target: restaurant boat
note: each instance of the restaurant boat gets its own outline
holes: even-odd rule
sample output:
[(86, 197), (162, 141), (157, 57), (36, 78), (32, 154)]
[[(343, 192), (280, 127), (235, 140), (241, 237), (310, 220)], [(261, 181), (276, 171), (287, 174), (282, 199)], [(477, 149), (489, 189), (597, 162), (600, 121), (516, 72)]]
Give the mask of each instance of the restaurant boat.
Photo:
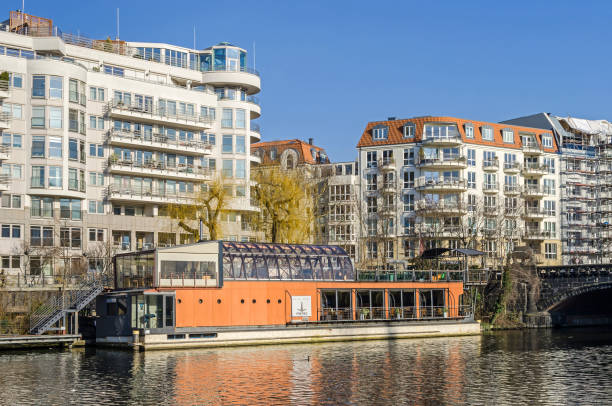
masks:
[(221, 241), (207, 241), (196, 243), (116, 255), (114, 259), (114, 289), (99, 296), (96, 302), (96, 344), (148, 349), (248, 345), (477, 334), (481, 330), (462, 303), (465, 271), (418, 270), (366, 273), (356, 272), (349, 256), (340, 246), (300, 245)]

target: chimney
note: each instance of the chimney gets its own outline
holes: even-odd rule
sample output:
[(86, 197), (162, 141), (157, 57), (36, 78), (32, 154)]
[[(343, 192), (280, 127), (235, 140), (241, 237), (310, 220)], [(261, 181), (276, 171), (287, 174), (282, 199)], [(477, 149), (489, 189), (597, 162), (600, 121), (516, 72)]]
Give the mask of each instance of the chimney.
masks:
[(396, 120), (396, 117), (394, 116), (392, 117), (388, 117), (388, 121), (392, 121)]
[(309, 138), (308, 141), (309, 145), (313, 145), (313, 138)]

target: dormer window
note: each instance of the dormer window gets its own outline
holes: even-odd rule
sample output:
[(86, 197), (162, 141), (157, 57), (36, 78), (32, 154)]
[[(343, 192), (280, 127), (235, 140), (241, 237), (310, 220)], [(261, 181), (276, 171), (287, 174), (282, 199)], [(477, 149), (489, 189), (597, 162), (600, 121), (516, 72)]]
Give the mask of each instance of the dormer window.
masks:
[(474, 139), (474, 127), (472, 124), (468, 123), (466, 124), (465, 125), (465, 130), (466, 138)]
[(377, 125), (373, 127), (372, 132), (372, 136), (373, 140), (383, 140), (387, 139), (388, 135), (388, 126), (382, 125)]
[(482, 135), (482, 139), (488, 141), (493, 141), (494, 139), (493, 132), (493, 128), (490, 126), (483, 126), (481, 127)]
[(502, 131), (503, 138), (503, 142), (506, 143), (510, 143), (510, 144), (514, 143), (514, 132), (512, 129), (508, 128), (507, 128)]
[(406, 123), (403, 128), (403, 132), (404, 138), (414, 138), (415, 136), (415, 132), (416, 126), (412, 123)]
[(541, 137), (541, 139), (543, 147), (549, 148), (553, 148), (553, 140), (552, 135), (548, 134), (542, 134)]

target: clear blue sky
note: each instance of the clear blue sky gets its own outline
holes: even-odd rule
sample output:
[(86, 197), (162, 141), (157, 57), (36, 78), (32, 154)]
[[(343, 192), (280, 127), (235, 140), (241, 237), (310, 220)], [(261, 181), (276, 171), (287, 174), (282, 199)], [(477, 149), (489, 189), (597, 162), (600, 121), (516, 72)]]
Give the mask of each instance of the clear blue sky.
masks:
[[(256, 45), (256, 68), (262, 73), (262, 135), (264, 140), (313, 137), (317, 145), (325, 148), (334, 161), (353, 159), (356, 155), (355, 146), (367, 122), (394, 116), (404, 118), (421, 115), (448, 115), (487, 121), (497, 121), (543, 111), (589, 118), (610, 118), (612, 20), (612, 2), (606, 1), (396, 1), (190, 1), (116, 1), (57, 1), (26, 1), (25, 12), (52, 18), (62, 30), (100, 38), (115, 34), (116, 7), (120, 7), (122, 40), (163, 42), (193, 47), (193, 26), (196, 25), (198, 49), (226, 40), (247, 49), (251, 66), (253, 41)], [(6, 0), (2, 5), (11, 9), (21, 8), (21, 0)]]

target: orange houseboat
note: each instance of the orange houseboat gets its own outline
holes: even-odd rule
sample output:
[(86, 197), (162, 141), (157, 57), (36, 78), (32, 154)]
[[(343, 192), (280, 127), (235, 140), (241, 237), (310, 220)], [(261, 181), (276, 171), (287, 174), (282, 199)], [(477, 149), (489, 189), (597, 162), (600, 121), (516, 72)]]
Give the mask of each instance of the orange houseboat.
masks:
[[(208, 241), (197, 243), (117, 255), (114, 259), (114, 290), (97, 297), (96, 343), (100, 344), (132, 346), (138, 348), (198, 347), (293, 342), (307, 342), (445, 335), (479, 334), (479, 324), (471, 321), (461, 305), (464, 271), (415, 270), (380, 274), (358, 274), (345, 250), (337, 246), (301, 245)], [(371, 275), (373, 280), (361, 280)]]

